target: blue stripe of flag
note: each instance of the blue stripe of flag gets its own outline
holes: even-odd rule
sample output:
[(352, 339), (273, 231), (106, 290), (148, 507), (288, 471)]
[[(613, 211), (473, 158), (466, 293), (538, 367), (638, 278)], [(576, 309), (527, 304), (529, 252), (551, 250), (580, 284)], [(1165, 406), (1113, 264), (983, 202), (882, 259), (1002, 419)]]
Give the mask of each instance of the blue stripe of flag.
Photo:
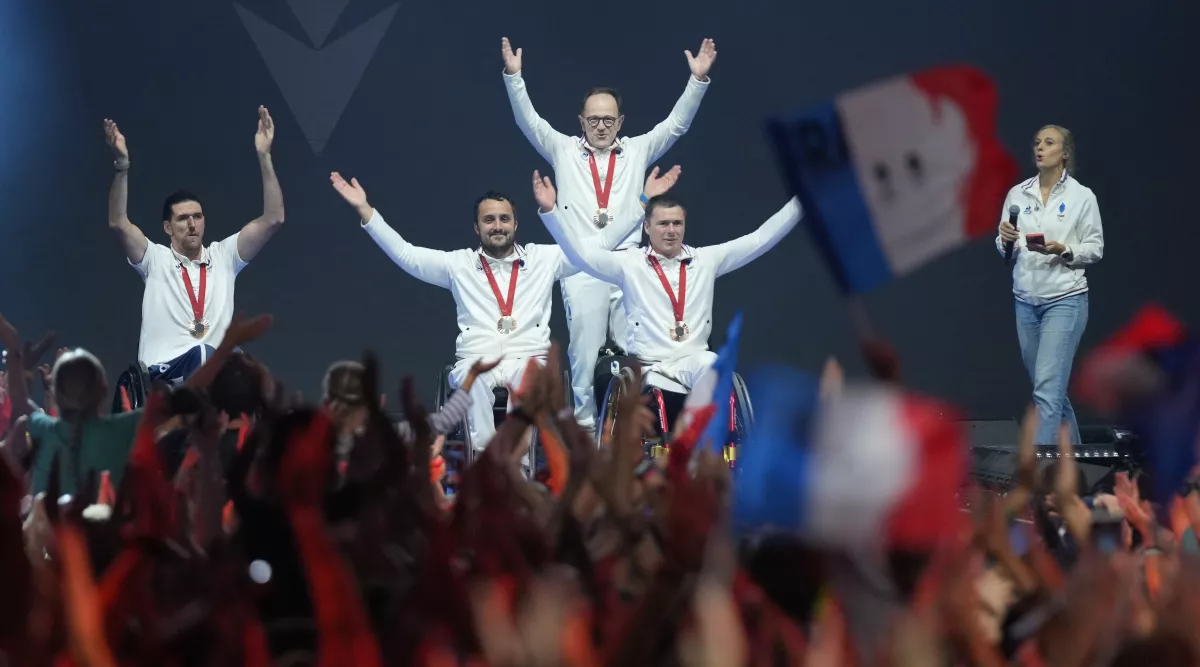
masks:
[(854, 168), (840, 117), (832, 101), (807, 111), (769, 120), (767, 129), (789, 189), (799, 198), (804, 208), (804, 221), (819, 250), (826, 258), (840, 287), (847, 293), (861, 293), (893, 280), (890, 265), (881, 247)]

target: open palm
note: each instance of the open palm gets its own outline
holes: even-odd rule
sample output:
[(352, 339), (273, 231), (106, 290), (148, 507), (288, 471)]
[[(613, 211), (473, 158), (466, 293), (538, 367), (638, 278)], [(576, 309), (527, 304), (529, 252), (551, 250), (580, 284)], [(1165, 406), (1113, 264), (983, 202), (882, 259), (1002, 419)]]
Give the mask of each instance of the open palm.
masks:
[(685, 51), (689, 66), (694, 76), (699, 80), (704, 80), (715, 61), (717, 54), (715, 46), (715, 41), (710, 38), (706, 38), (695, 56), (689, 51)]
[(116, 158), (128, 158), (128, 151), (125, 138), (114, 121), (110, 119), (104, 119), (104, 125), (107, 143), (113, 151)]
[(654, 167), (646, 180), (644, 188), (644, 194), (648, 197), (653, 197), (664, 194), (672, 188), (678, 180), (681, 174), (681, 167), (676, 165), (660, 176), (658, 166)]
[(330, 179), (335, 190), (350, 204), (356, 207), (360, 207), (366, 204), (367, 200), (367, 194), (355, 177), (348, 182), (337, 172), (331, 172)]
[(275, 128), (271, 117), (268, 110), (265, 106), (260, 106), (258, 110), (259, 117), (257, 131), (255, 137), (255, 145), (257, 152), (264, 155), (270, 152), (274, 137)]
[(506, 72), (510, 75), (515, 74), (521, 70), (522, 66), (522, 49), (517, 48), (514, 53), (511, 43), (507, 37), (502, 37), (502, 57), (504, 61)]
[(549, 211), (554, 208), (556, 201), (556, 191), (549, 177), (542, 177), (539, 172), (535, 170), (533, 174), (533, 188), (535, 200), (542, 211)]

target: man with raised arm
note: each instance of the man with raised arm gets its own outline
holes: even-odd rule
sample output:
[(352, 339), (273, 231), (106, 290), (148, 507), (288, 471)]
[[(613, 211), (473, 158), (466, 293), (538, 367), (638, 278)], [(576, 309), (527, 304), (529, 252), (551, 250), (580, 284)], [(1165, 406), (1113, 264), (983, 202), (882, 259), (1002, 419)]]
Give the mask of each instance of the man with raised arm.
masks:
[(162, 232), (170, 239), (167, 245), (151, 243), (143, 232), (129, 220), (127, 210), (130, 157), (125, 138), (114, 121), (104, 120), (107, 141), (115, 156), (115, 173), (108, 199), (109, 228), (115, 233), (128, 261), (145, 282), (138, 359), (148, 367), (152, 379), (180, 383), (197, 370), (220, 343), (232, 319), (236, 276), (259, 252), (284, 222), (284, 201), (270, 153), (274, 135), (273, 122), (266, 108), (260, 106), (254, 143), (262, 176), (263, 214), (243, 226), (238, 233), (204, 247), (206, 218), (198, 196), (181, 190), (166, 197), (162, 210)]
[(628, 353), (642, 362), (647, 383), (669, 389), (657, 380), (656, 375), (690, 390), (717, 358), (708, 348), (715, 280), (761, 256), (786, 236), (802, 217), (802, 207), (795, 197), (752, 233), (722, 244), (698, 248), (684, 245), (686, 209), (680, 201), (667, 195), (651, 196), (645, 206), (643, 227), (649, 238), (649, 247), (615, 252), (597, 248), (579, 236), (574, 227), (562, 218), (551, 180), (534, 171), (533, 184), (540, 217), (571, 262), (583, 272), (623, 289), (624, 308), (630, 333)]
[[(335, 171), (330, 177), (333, 186), (358, 213), (362, 228), (399, 267), (417, 279), (450, 290), (455, 300), (459, 333), (456, 342), (457, 362), (448, 378), (455, 389), (462, 387), (473, 365), (479, 360), (503, 358), (499, 364), (479, 376), (471, 387), (472, 401), (467, 424), (473, 448), (483, 450), (494, 434), (493, 389), (499, 386), (519, 387), (529, 358), (543, 362), (550, 347), (550, 324), (553, 283), (577, 272), (557, 245), (517, 244), (518, 217), (516, 204), (503, 193), (490, 191), (477, 198), (474, 208), (474, 230), (479, 238), (479, 248), (443, 251), (414, 246), (387, 224), (379, 212), (368, 203), (366, 192), (355, 178), (348, 182)], [(678, 165), (660, 177), (656, 167), (644, 184), (644, 196), (649, 197), (665, 193), (676, 181), (680, 172)], [(640, 222), (640, 215), (613, 225), (598, 236), (598, 242), (608, 249), (614, 247)]]
[[(717, 55), (714, 40), (704, 39), (697, 55), (684, 51), (691, 72), (684, 91), (668, 117), (647, 133), (634, 137), (618, 137), (624, 121), (619, 92), (610, 88), (593, 88), (585, 94), (579, 118), (582, 135), (571, 136), (558, 132), (536, 112), (530, 100), (522, 74), (522, 49), (513, 49), (507, 37), (502, 39), (504, 78), (513, 112), (521, 131), (552, 166), (560, 191), (559, 217), (585, 245), (598, 250), (597, 236), (615, 220), (630, 220), (640, 215), (637, 186), (648, 169), (688, 130), (709, 84), (708, 73)], [(627, 347), (628, 334), (620, 304), (621, 290), (582, 273), (562, 281), (562, 292), (570, 335), (568, 350), (577, 418), (584, 427), (593, 425), (595, 409), (592, 386), (598, 353), (610, 333), (613, 341)], [(638, 240), (632, 236), (622, 240), (619, 249), (635, 246)]]

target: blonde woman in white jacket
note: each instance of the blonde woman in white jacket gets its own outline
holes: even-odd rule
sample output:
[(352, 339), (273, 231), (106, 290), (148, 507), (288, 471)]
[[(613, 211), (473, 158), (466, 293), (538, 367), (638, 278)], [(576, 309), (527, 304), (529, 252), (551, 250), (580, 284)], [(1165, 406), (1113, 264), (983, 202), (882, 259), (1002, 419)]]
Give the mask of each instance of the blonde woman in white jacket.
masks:
[[(1032, 146), (1038, 175), (1013, 187), (1006, 198), (996, 241), (997, 250), (1004, 255), (1006, 242), (1013, 242), (1013, 290), (1018, 338), (1023, 361), (1033, 385), (1033, 398), (1040, 415), (1036, 444), (1055, 445), (1059, 426), (1066, 423), (1074, 444), (1080, 444), (1078, 424), (1067, 391), (1074, 356), (1088, 319), (1089, 298), (1086, 267), (1102, 259), (1104, 244), (1100, 213), (1094, 193), (1075, 179), (1077, 162), (1074, 138), (1068, 129), (1049, 124), (1038, 131)], [(1020, 210), (1016, 229), (1008, 222), (1008, 211), (1014, 206)]]

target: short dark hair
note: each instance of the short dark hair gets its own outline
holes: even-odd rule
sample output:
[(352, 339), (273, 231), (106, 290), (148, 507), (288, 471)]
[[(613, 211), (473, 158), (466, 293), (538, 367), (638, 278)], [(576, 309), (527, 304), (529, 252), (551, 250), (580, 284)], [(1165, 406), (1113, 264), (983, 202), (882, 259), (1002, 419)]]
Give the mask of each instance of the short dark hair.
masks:
[(505, 194), (497, 191), (489, 190), (476, 199), (473, 211), (474, 213), (472, 220), (474, 222), (478, 220), (479, 208), (481, 204), (488, 200), (495, 201), (505, 202), (509, 203), (512, 210), (514, 220), (518, 219), (517, 210), (517, 206), (513, 200)]
[(167, 221), (172, 219), (173, 213), (173, 206), (177, 204), (191, 201), (198, 203), (203, 209), (203, 204), (198, 196), (190, 192), (181, 190), (171, 194), (165, 199), (162, 210), (162, 220)]
[(650, 198), (645, 207), (645, 218), (648, 222), (657, 208), (672, 208), (676, 207), (680, 208), (686, 212), (686, 207), (681, 200), (668, 194), (662, 194)]
[(586, 92), (581, 104), (580, 111), (581, 115), (586, 106), (587, 102), (592, 96), (599, 95), (608, 95), (614, 98), (618, 111), (619, 116), (621, 112), (622, 102), (621, 94), (614, 88), (608, 87), (593, 87)]
[(265, 410), (266, 406), (263, 400), (262, 387), (264, 379), (263, 369), (253, 360), (243, 353), (232, 355), (217, 374), (209, 388), (209, 395), (214, 407), (235, 419), (243, 414), (254, 416), (260, 414)]
[[(686, 214), (686, 207), (679, 199), (668, 194), (662, 194), (650, 198), (645, 205), (644, 218), (647, 224), (648, 223), (654, 211), (659, 208), (667, 208), (680, 207)], [(649, 237), (643, 225), (639, 247), (649, 247)]]

